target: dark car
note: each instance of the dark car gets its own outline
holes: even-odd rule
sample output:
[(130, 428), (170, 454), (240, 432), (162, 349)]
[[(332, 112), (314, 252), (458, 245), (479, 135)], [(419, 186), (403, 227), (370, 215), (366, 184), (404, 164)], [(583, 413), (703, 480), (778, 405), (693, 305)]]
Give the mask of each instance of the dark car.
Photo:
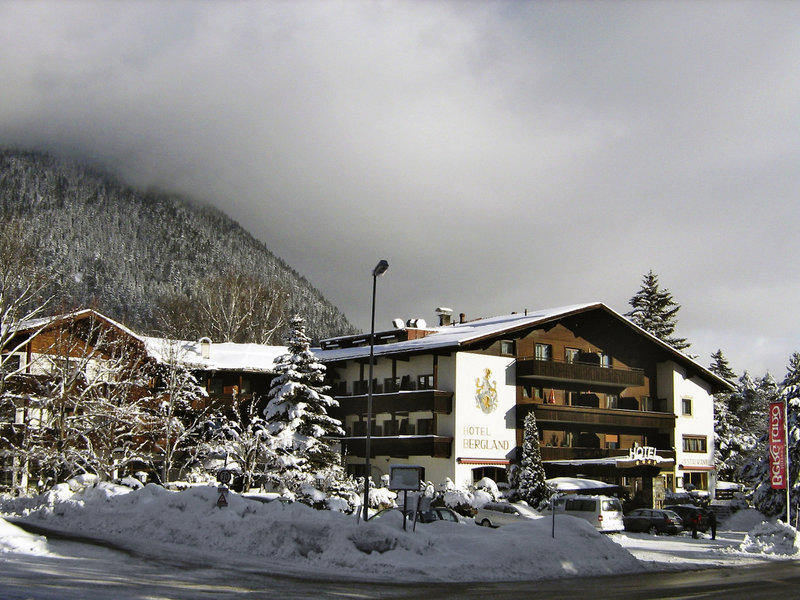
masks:
[(647, 532), (654, 535), (665, 533), (674, 535), (683, 531), (683, 523), (681, 517), (676, 513), (670, 510), (662, 509), (635, 509), (623, 517), (626, 532)]
[(682, 518), (684, 529), (691, 530), (696, 526), (697, 531), (705, 532), (708, 531), (710, 525), (709, 518), (709, 510), (690, 504), (683, 504), (679, 505), (671, 505), (663, 507), (676, 513)]

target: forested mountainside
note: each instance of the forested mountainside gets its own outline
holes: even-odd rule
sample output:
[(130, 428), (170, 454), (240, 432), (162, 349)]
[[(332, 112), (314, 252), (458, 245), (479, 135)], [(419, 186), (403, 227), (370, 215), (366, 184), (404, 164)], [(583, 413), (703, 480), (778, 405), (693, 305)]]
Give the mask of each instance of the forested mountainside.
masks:
[[(192, 298), (203, 280), (222, 274), (244, 273), (266, 283), (269, 289), (284, 289), (287, 300), (281, 309), (286, 315), (298, 313), (306, 319), (308, 334), (315, 340), (356, 331), (340, 311), (323, 297), (312, 285), (222, 212), (176, 195), (134, 189), (111, 174), (86, 165), (40, 153), (0, 150), (0, 219), (21, 221), (34, 232), (40, 264), (56, 276), (52, 291), (58, 291), (57, 310), (90, 306), (143, 334), (159, 334), (162, 330), (159, 302), (168, 297)], [(283, 344), (285, 325), (276, 334), (271, 343)]]

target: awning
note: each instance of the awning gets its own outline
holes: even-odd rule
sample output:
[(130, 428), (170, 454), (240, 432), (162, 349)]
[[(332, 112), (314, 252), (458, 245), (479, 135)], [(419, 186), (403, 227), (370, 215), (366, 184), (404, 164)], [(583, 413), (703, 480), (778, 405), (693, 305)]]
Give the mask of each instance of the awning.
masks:
[(702, 471), (707, 472), (714, 471), (716, 467), (710, 466), (688, 465), (678, 465), (678, 469), (685, 471)]
[(656, 456), (655, 460), (636, 460), (623, 456), (594, 459), (582, 459), (543, 461), (545, 472), (548, 478), (563, 476), (572, 477), (607, 477), (616, 476), (639, 477), (656, 477), (664, 470), (670, 471), (674, 465), (674, 460)]
[(456, 461), (460, 464), (485, 465), (491, 465), (489, 466), (499, 465), (506, 466), (510, 464), (510, 461), (507, 459), (495, 459), (473, 458), (469, 458), (459, 457)]

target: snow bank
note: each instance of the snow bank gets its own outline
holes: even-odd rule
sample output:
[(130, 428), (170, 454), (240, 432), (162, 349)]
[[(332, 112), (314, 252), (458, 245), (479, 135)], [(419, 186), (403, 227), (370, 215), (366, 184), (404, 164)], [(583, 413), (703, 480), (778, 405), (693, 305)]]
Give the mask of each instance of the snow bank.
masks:
[(99, 483), (58, 501), (44, 496), (15, 507), (15, 501), (5, 502), (6, 511), (16, 510), (24, 519), (46, 527), (101, 538), (141, 552), (202, 565), (233, 565), (330, 578), (348, 577), (389, 581), (462, 581), (529, 580), (579, 575), (603, 575), (646, 570), (636, 558), (608, 537), (600, 534), (584, 520), (566, 518), (559, 521), (555, 540), (551, 536), (551, 519), (543, 518), (495, 529), (445, 522), (417, 524), (416, 531), (403, 531), (401, 513), (364, 524), (355, 517), (329, 511), (317, 511), (299, 503), (261, 502), (230, 493), (227, 507), (217, 508), (218, 489), (207, 485), (173, 493), (151, 483), (138, 491)]
[(0, 518), (0, 554), (5, 553), (13, 553), (37, 555), (49, 555), (46, 539), (40, 536), (27, 533), (22, 529)]
[(774, 523), (762, 522), (748, 532), (740, 546), (740, 551), (745, 552), (759, 554), (782, 555), (788, 556), (800, 554), (800, 541), (797, 536), (798, 532), (795, 528), (780, 521)]
[(721, 525), (726, 529), (733, 531), (742, 531), (746, 532), (751, 530), (766, 520), (763, 514), (754, 509), (744, 509), (735, 512), (725, 519)]

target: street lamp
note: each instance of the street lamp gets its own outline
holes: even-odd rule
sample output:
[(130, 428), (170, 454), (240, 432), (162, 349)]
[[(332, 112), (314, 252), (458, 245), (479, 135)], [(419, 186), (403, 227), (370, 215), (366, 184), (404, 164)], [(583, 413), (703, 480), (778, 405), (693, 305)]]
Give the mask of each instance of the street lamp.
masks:
[(368, 520), (369, 487), (371, 466), (370, 461), (371, 424), (372, 416), (373, 381), (374, 344), (375, 326), (375, 316), (376, 290), (377, 278), (385, 273), (389, 266), (387, 260), (380, 260), (372, 272), (373, 279), (372, 296), (371, 326), (368, 389), (366, 425), (365, 456), (364, 503), (364, 520)]

